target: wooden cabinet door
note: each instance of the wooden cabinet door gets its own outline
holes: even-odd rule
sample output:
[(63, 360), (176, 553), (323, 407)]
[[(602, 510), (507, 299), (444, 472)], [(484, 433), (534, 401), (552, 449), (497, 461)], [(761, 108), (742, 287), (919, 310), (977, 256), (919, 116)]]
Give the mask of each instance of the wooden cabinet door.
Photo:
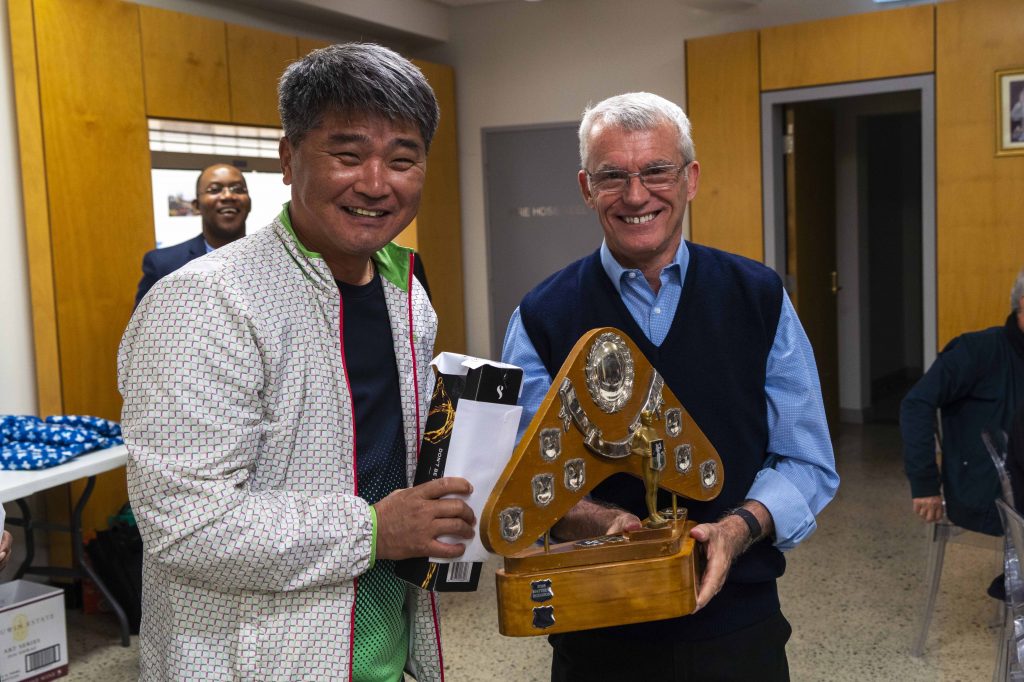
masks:
[(146, 114), (151, 117), (206, 121), (231, 121), (231, 104), (228, 85), (227, 53), (224, 22), (145, 6), (139, 6), (146, 103)]
[(761, 84), (763, 91), (920, 74), (934, 71), (934, 9), (930, 4), (899, 9), (864, 13), (822, 20), (766, 28), (761, 30)]
[(411, 237), (422, 256), (432, 294), (432, 301), (438, 316), (438, 332), (435, 347), (437, 351), (465, 352), (465, 335), (459, 171), (457, 140), (454, 71), (448, 66), (413, 60), (414, 64), (422, 71), (435, 92), (441, 112), (439, 127), (432, 142), (428, 158), (427, 177), (416, 222), (408, 228), (415, 230)]
[(758, 38), (756, 30), (686, 41), (687, 110), (693, 126), (693, 135), (700, 172), (698, 192), (690, 208), (691, 240), (759, 260), (763, 259), (763, 245), (760, 138), (760, 94), (758, 86)]
[(227, 46), (231, 101), (231, 119), (234, 123), (280, 127), (280, 122), (277, 107), (277, 83), (285, 67), (298, 58), (298, 46), (296, 37), (236, 25), (227, 24)]

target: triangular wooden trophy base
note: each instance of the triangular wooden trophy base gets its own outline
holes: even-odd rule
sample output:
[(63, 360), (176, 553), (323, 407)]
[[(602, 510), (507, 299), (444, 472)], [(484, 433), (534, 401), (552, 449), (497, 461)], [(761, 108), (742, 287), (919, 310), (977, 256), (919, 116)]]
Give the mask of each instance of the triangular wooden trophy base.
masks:
[(671, 521), (663, 528), (631, 531), (624, 534), (552, 545), (546, 550), (539, 546), (505, 560), (505, 567), (496, 572), (499, 630), (504, 636), (529, 636), (559, 633), (679, 617), (694, 612), (704, 556), (696, 547), (689, 531), (697, 524), (684, 519)]

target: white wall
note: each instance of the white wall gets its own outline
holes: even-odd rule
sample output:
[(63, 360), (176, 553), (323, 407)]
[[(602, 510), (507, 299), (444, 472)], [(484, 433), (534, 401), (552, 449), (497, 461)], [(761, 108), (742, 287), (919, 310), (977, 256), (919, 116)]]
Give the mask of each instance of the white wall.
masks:
[[(684, 43), (685, 39), (876, 10), (880, 7), (870, 0), (767, 0), (761, 8), (732, 14), (719, 14), (690, 9), (677, 0), (547, 0), (533, 3), (515, 2), (482, 5), (453, 9), (449, 42), (442, 46), (418, 51), (416, 57), (454, 65), (456, 77), (461, 182), (467, 340), (470, 354), (487, 354), (490, 327), (483, 177), (481, 155), (481, 129), (486, 127), (576, 121), (587, 103), (627, 91), (648, 90), (685, 105)], [(693, 131), (699, 159), (701, 132)]]
[(23, 219), (16, 119), (13, 91), (7, 1), (3, 0), (0, 4), (0, 108), (0, 149), (9, 151), (0, 154), (0, 205), (5, 207), (4, 219), (0, 223), (0, 309), (4, 317), (0, 333), (0, 414), (35, 414), (36, 401), (29, 289)]

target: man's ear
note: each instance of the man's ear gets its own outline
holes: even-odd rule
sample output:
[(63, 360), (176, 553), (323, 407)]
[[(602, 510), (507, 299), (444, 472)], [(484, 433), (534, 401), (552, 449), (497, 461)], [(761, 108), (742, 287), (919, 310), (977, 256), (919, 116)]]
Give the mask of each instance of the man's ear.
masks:
[(593, 197), (589, 185), (588, 177), (586, 171), (581, 169), (578, 174), (578, 180), (583, 198), (587, 206), (593, 209), (594, 208)]
[(281, 138), (279, 145), (279, 155), (283, 177), (283, 184), (290, 185), (292, 181), (291, 164), (292, 149), (290, 142), (286, 136)]
[(697, 193), (699, 181), (700, 169), (699, 163), (696, 161), (692, 161), (686, 172), (687, 188), (687, 201), (692, 201), (695, 197)]
[(193, 215), (199, 215), (199, 207), (198, 196), (190, 202), (191, 204)]

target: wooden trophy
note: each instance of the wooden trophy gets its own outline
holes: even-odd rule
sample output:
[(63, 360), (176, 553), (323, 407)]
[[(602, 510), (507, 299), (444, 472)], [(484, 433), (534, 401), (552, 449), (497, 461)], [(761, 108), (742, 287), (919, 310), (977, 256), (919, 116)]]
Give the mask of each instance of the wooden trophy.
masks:
[[(718, 453), (634, 343), (622, 331), (607, 327), (588, 331), (574, 346), (490, 495), (481, 522), (481, 538), (489, 550), (504, 557), (504, 567), (497, 572), (499, 631), (508, 637), (550, 634), (678, 617), (693, 612), (702, 571), (702, 557), (689, 533), (694, 524), (676, 502), (676, 495), (702, 501), (713, 499), (721, 490), (725, 473)], [(644, 480), (649, 514), (641, 530), (554, 544), (550, 541), (549, 529), (604, 479), (624, 471)], [(658, 486), (673, 492), (673, 508), (660, 511), (655, 508)]]

